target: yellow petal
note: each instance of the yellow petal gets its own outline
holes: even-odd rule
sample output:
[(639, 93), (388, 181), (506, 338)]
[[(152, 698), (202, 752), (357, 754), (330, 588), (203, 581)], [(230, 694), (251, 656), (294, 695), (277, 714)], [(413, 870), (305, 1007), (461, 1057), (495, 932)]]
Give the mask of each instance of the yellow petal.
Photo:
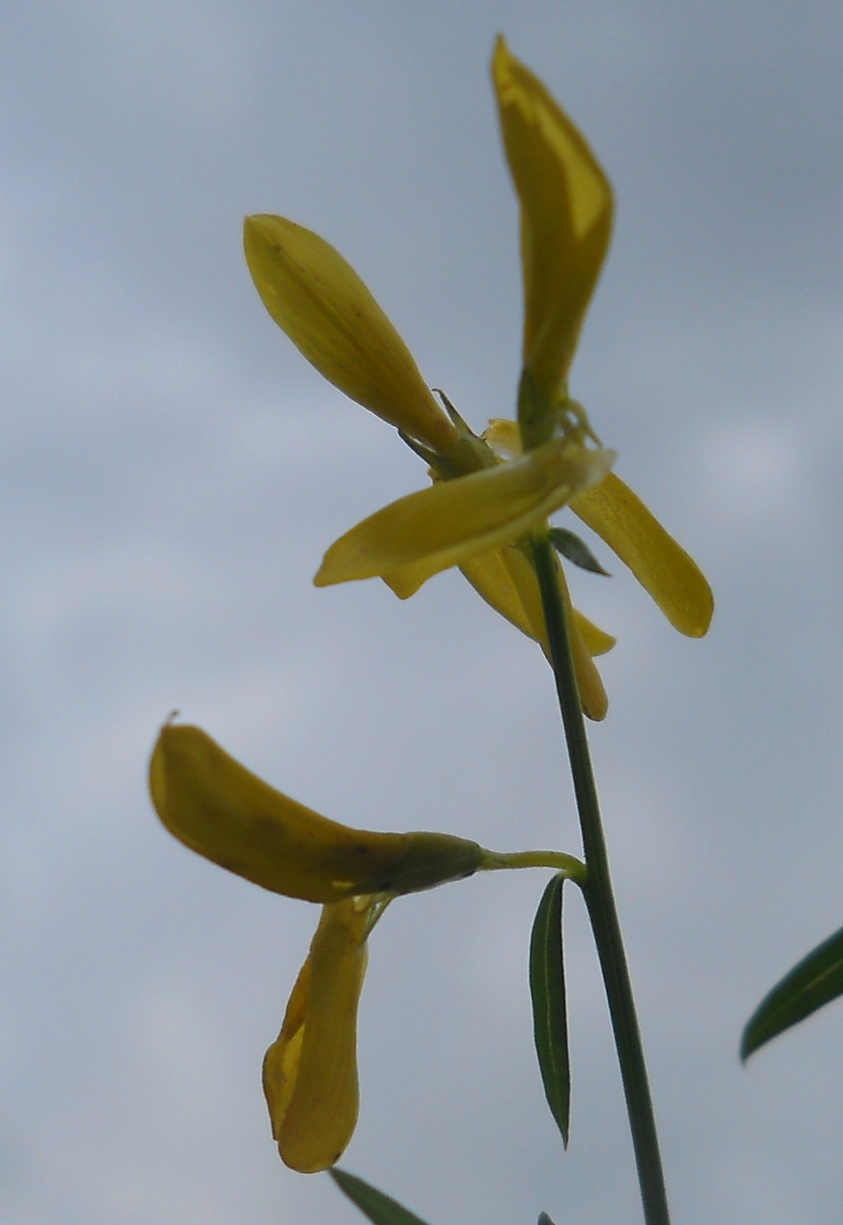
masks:
[(503, 453), (507, 459), (521, 454), (523, 449), (519, 426), (515, 420), (501, 418), (494, 418), (489, 421), (488, 427), (480, 437), (497, 453)]
[(588, 651), (593, 658), (609, 652), (616, 644), (616, 638), (603, 630), (575, 608), (573, 613), (577, 626)]
[(559, 563), (557, 567), (567, 618), (571, 650), (582, 709), (586, 716), (595, 721), (603, 721), (608, 711), (608, 698), (598, 670), (584, 642), (577, 619), (572, 615), (573, 611), (563, 568)]
[(298, 1172), (311, 1173), (329, 1168), (340, 1158), (352, 1135), (358, 1117), (359, 1102), (356, 1048), (357, 1011), (366, 965), (366, 938), (373, 903), (368, 900), (352, 898), (325, 906), (306, 961), (294, 987), (279, 1037), (268, 1050), (264, 1062), (264, 1087), (274, 1134), (283, 1161)]
[(354, 894), (415, 892), (474, 873), (483, 855), (478, 844), (443, 833), (381, 833), (357, 830), (329, 820), (277, 791), (239, 764), (198, 727), (167, 725), (161, 731), (150, 763), (150, 788), (155, 808), (164, 825), (185, 845), (217, 864), (276, 893), (327, 904)]
[(446, 451), (457, 442), (458, 433), (427, 387), (407, 347), (358, 275), (338, 252), (316, 234), (282, 217), (261, 215), (245, 219), (244, 243), (247, 262), (257, 289), (270, 315), (319, 372), (347, 395), (392, 424), (438, 451)]
[[(463, 574), (487, 603), (523, 632), (539, 642), (546, 656), (549, 652), (540, 591), (534, 570), (522, 552), (515, 546), (504, 546), (472, 558), (461, 567)], [(591, 719), (601, 720), (607, 712), (608, 702), (602, 682), (591, 656), (610, 649), (615, 640), (596, 627), (571, 606), (561, 566), (557, 563), (561, 590), (569, 615), (569, 630), (583, 709)]]
[(632, 571), (674, 627), (687, 636), (701, 637), (708, 631), (713, 612), (713, 597), (707, 581), (692, 559), (664, 529), (629, 487), (611, 472), (600, 485), (578, 494), (571, 502), (571, 508), (616, 554)]
[(547, 641), (537, 580), (533, 570), (517, 546), (505, 545), (470, 558), (460, 567), (464, 576), (487, 603), (524, 634), (539, 642), (547, 655)]
[(360, 832), (335, 823), (273, 789), (229, 755), (198, 727), (166, 725), (161, 730), (150, 764), (150, 789), (155, 807), (164, 825), (184, 844), (212, 861), (274, 892), (315, 902), (333, 902), (348, 895), (357, 882), (392, 866), (405, 850), (405, 835)]
[(492, 69), (506, 154), (520, 203), (521, 217), (521, 246), (525, 299), (523, 363), (538, 397), (549, 406), (566, 378), (585, 313), (609, 244), (613, 207), (611, 187), (583, 137), (539, 80), (510, 53), (502, 37), (497, 40)]
[(610, 451), (586, 449), (561, 438), (516, 459), (471, 475), (443, 482), (398, 500), (358, 524), (330, 547), (314, 580), (318, 586), (383, 575), (401, 595), (411, 595), (432, 575), (451, 566), (461, 565), (473, 555), (519, 538), (569, 500), (575, 492), (603, 479), (615, 455)]

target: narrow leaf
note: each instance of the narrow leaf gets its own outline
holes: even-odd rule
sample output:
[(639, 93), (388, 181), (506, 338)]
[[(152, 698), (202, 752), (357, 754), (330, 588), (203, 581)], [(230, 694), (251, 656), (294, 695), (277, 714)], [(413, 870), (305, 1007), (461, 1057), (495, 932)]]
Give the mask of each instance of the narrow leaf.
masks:
[(425, 1225), (424, 1221), (393, 1199), (360, 1178), (334, 1166), (329, 1172), (336, 1183), (346, 1195), (374, 1225)]
[(570, 1103), (570, 1078), (562, 936), (562, 892), (564, 877), (560, 875), (551, 880), (545, 890), (538, 908), (531, 935), (530, 952), (530, 983), (533, 1011), (535, 1044), (547, 1101), (551, 1112), (559, 1128), (565, 1148), (568, 1142)]
[(548, 534), (552, 544), (559, 553), (580, 568), (605, 576), (610, 574), (601, 565), (591, 550), (577, 534), (567, 529), (556, 527), (552, 527)]
[(814, 949), (787, 974), (764, 998), (748, 1022), (743, 1033), (740, 1051), (743, 1060), (780, 1033), (802, 1020), (827, 1003), (843, 994), (843, 927)]

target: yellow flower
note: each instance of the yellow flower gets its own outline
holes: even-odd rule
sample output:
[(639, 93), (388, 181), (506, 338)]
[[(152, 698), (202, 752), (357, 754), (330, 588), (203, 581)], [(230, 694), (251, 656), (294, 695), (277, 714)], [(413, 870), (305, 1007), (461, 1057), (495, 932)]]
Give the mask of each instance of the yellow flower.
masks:
[(275, 1139), (284, 1162), (301, 1173), (326, 1169), (338, 1159), (351, 1137), (357, 1117), (356, 1018), (366, 961), (366, 938), (390, 898), (468, 876), (478, 869), (508, 866), (506, 856), (494, 856), (471, 841), (436, 833), (391, 834), (355, 830), (333, 822), (278, 792), (238, 763), (199, 728), (166, 724), (160, 733), (150, 762), (150, 789), (154, 805), (165, 827), (192, 850), (247, 879), (284, 895), (323, 903), (322, 914), (310, 951), (293, 990), (279, 1037), (268, 1050), (264, 1065), (264, 1085)]
[(320, 921), (290, 998), (279, 1037), (266, 1052), (263, 1081), (273, 1132), (282, 1159), (293, 1169), (308, 1174), (335, 1164), (351, 1138), (359, 1111), (356, 1048), (357, 1011), (366, 965), (368, 935), (392, 898), (470, 876), (476, 871), (538, 866), (551, 868), (583, 883), (587, 872), (581, 861), (560, 852), (521, 852), (498, 855), (469, 840), (441, 833), (379, 833), (352, 829), (327, 819), (272, 788), (232, 758), (198, 727), (168, 723), (162, 728), (150, 759), (149, 784), (154, 806), (164, 826), (192, 851), (274, 892), (323, 904)]
[(317, 235), (282, 217), (247, 217), (244, 228), (246, 258), (258, 291), (271, 316), (325, 377), (415, 441), (444, 480), (384, 508), (346, 535), (329, 551), (315, 580), (319, 586), (366, 577), (396, 575), (396, 584), (416, 590), (426, 578), (502, 541), (514, 541), (567, 502), (575, 492), (601, 481), (614, 456), (598, 447), (586, 447), (580, 434), (573, 430), (513, 464), (501, 464), (497, 456), (461, 422), (455, 424), (442, 410), (423, 381), (409, 351), (360, 278), (337, 251)]
[[(430, 466), (435, 483), (376, 512), (331, 545), (315, 578), (318, 586), (380, 575), (401, 599), (412, 595), (426, 579), (446, 568), (458, 565), (481, 596), (516, 626), (548, 648), (540, 597), (526, 542), (532, 532), (544, 530), (548, 516), (568, 504), (630, 567), (678, 630), (691, 635), (705, 634), (714, 609), (710, 589), (696, 565), (610, 469), (615, 455), (599, 444), (581, 407), (568, 397), (567, 377), (581, 326), (609, 244), (613, 207), (611, 187), (586, 142), (540, 81), (512, 56), (500, 37), (493, 56), (492, 72), (506, 154), (519, 199), (525, 306), (522, 369), (518, 398), (518, 423), (508, 423), (510, 459), (501, 458), (500, 422), (478, 439), (450, 406), (446, 415), (428, 390), (406, 346), (359, 277), (333, 247), (305, 228), (280, 217), (258, 216), (245, 221), (245, 252), (257, 289), (272, 317), (327, 379), (393, 425)], [(615, 641), (572, 609), (560, 565), (559, 581), (569, 620), (575, 666), (584, 711), (595, 720), (605, 716), (608, 701), (592, 657), (609, 649)]]
[[(587, 447), (574, 430), (515, 462), (505, 463), (484, 441), (445, 414), (424, 383), (407, 348), (362, 281), (337, 251), (315, 234), (281, 217), (257, 216), (245, 221), (244, 242), (250, 271), (268, 312), (326, 378), (412, 439), (441, 477), (432, 487), (400, 499), (352, 529), (329, 550), (314, 581), (320, 585), (380, 575), (402, 599), (414, 593), (425, 580), (446, 567), (459, 564), (483, 597), (527, 633), (544, 640), (543, 618), (534, 606), (530, 617), (521, 608), (520, 588), (529, 583), (530, 563), (509, 545), (566, 503), (575, 492), (602, 481), (614, 456), (600, 447)], [(576, 628), (578, 666), (585, 707), (593, 717), (602, 717), (606, 695)], [(506, 600), (492, 574), (499, 568), (517, 573), (513, 599)], [(605, 651), (614, 641), (595, 628), (588, 647), (596, 640)]]

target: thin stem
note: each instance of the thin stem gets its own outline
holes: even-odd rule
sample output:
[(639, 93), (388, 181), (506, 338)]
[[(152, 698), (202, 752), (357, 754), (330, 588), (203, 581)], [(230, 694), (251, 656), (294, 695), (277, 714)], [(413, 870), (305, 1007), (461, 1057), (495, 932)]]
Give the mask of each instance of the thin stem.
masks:
[(531, 545), (541, 593), (557, 690), (568, 749), (588, 874), (583, 889), (605, 986), (626, 1101), (646, 1225), (671, 1225), (652, 1102), (631, 984), (613, 890), (593, 771), (572, 657), (567, 622), (558, 583), (555, 556), (547, 536), (533, 538)]
[(581, 860), (562, 852), (546, 851), (531, 851), (504, 853), (485, 851), (483, 860), (480, 865), (480, 870), (489, 870), (516, 869), (537, 867), (550, 868), (565, 874), (567, 878), (583, 885), (587, 877), (587, 869)]

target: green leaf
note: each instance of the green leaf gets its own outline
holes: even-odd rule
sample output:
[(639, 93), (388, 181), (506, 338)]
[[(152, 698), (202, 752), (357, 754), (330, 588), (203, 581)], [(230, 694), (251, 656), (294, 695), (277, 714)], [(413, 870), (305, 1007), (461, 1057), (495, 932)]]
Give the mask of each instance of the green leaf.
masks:
[(570, 1105), (570, 1077), (562, 935), (562, 892), (565, 876), (559, 875), (551, 880), (545, 890), (538, 908), (532, 930), (530, 946), (530, 985), (533, 1011), (535, 1044), (547, 1101), (566, 1148), (568, 1141)]
[(329, 1172), (339, 1187), (375, 1225), (425, 1225), (424, 1221), (399, 1203), (360, 1178), (334, 1166)]
[(799, 1022), (824, 1005), (843, 994), (843, 927), (814, 949), (787, 974), (768, 994), (761, 1002), (744, 1029), (740, 1050), (741, 1058), (745, 1061), (751, 1054), (780, 1033)]
[(610, 576), (608, 572), (601, 566), (591, 550), (580, 537), (570, 530), (558, 527), (551, 527), (548, 533), (549, 538), (554, 547), (560, 554), (579, 567), (604, 576)]

